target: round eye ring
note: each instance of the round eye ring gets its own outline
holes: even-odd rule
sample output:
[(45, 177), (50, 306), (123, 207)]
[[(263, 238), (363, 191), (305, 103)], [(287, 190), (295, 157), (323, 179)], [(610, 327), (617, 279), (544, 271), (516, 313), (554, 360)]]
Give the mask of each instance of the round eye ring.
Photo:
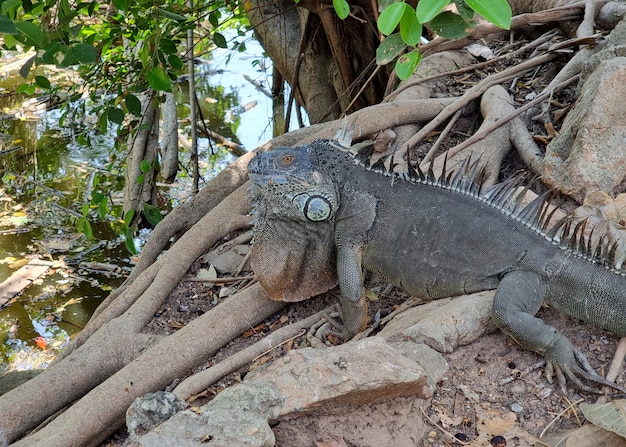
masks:
[(280, 161), (283, 166), (287, 166), (292, 164), (295, 160), (295, 156), (292, 154), (285, 154), (287, 155), (283, 155), (280, 159)]

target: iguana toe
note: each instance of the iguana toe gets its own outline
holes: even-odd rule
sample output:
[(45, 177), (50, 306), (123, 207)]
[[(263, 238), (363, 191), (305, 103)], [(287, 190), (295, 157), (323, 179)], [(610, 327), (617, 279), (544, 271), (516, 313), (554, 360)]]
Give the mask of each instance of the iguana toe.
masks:
[(615, 389), (622, 393), (626, 393), (626, 388), (604, 378), (596, 373), (590, 365), (585, 355), (571, 344), (566, 338), (562, 337), (554, 346), (545, 353), (546, 363), (546, 375), (549, 382), (552, 383), (552, 378), (555, 372), (560, 387), (564, 394), (566, 394), (566, 380), (569, 380), (577, 388), (583, 391), (599, 394), (603, 393), (599, 387), (594, 387), (586, 385), (583, 380)]

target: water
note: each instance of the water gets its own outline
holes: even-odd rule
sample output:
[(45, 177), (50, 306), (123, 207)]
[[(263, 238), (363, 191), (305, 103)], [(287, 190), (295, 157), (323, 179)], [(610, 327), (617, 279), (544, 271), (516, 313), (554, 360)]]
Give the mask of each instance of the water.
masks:
[[(137, 260), (126, 251), (122, 238), (113, 231), (111, 220), (92, 221), (94, 240), (88, 240), (75, 227), (82, 205), (90, 200), (94, 177), (113, 192), (113, 200), (121, 203), (119, 192), (123, 184), (123, 170), (108, 169), (115, 136), (114, 127), (105, 134), (96, 133), (96, 117), (85, 116), (83, 121), (66, 122), (63, 128), (57, 126), (61, 111), (54, 110), (37, 115), (37, 119), (0, 120), (0, 282), (10, 277), (26, 258), (38, 257), (57, 262), (9, 306), (0, 311), (0, 370), (42, 368), (84, 326), (99, 303), (122, 282)], [(209, 128), (251, 150), (271, 137), (272, 101), (244, 78), (243, 73), (269, 88), (271, 69), (258, 42), (248, 40), (246, 53), (230, 53), (225, 50), (214, 50), (210, 63), (198, 66), (196, 93)], [(233, 157), (223, 152), (214, 155), (208, 140), (200, 138), (199, 155), (205, 180), (224, 167)], [(190, 182), (185, 173), (180, 173), (175, 185), (163, 191), (169, 207), (187, 199), (190, 194)], [(187, 112), (183, 87), (178, 94), (179, 119), (184, 119)], [(23, 97), (5, 96), (1, 105), (7, 107), (21, 104)], [(113, 271), (90, 270), (90, 262), (107, 263)], [(0, 81), (0, 89), (16, 82), (10, 77)], [(182, 164), (188, 163), (188, 154), (182, 153)], [(145, 234), (137, 242), (140, 247), (145, 240)], [(6, 152), (17, 145), (21, 149)], [(190, 130), (182, 126), (182, 134)]]

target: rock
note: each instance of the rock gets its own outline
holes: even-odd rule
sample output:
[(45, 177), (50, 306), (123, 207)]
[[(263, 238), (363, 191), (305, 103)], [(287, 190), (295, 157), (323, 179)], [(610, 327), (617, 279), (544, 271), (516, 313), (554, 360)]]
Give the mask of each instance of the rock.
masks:
[(582, 75), (583, 82), (579, 88), (581, 93), (573, 108), (567, 116), (557, 136), (548, 146), (544, 161), (545, 180), (550, 184), (557, 185), (560, 189), (581, 203), (589, 192), (600, 190), (613, 196), (626, 188), (626, 122), (624, 118), (626, 114), (626, 50), (626, 23), (620, 23), (611, 34), (605, 47), (589, 59), (585, 64)]
[(126, 416), (126, 422), (131, 441), (148, 432), (173, 416), (173, 415), (187, 407), (187, 404), (172, 393), (160, 391), (159, 392), (149, 393), (136, 399), (131, 405), (127, 411)]
[(181, 411), (154, 430), (135, 440), (129, 447), (195, 446), (224, 447), (270, 447), (275, 445), (274, 435), (268, 423), (268, 414), (273, 407), (281, 404), (282, 398), (271, 383), (257, 380), (255, 383), (244, 383), (228, 388), (219, 394), (210, 402), (202, 407)]
[[(225, 252), (216, 255), (208, 260), (215, 268), (219, 273), (226, 274), (232, 274), (244, 260), (250, 249), (249, 245), (244, 244), (242, 245), (237, 245)], [(250, 270), (249, 266), (243, 269), (246, 270)]]
[(308, 348), (290, 351), (286, 356), (248, 374), (244, 382), (227, 389), (205, 406), (191, 410), (181, 411), (149, 433), (136, 439), (132, 446), (139, 447), (173, 445), (222, 447), (227, 446), (263, 447), (275, 445), (274, 435), (269, 426), (269, 420), (276, 422), (290, 416), (298, 416), (323, 410), (327, 411), (348, 405), (359, 406), (401, 397), (419, 398), (431, 395), (424, 373), (417, 363), (403, 356), (380, 337), (372, 337), (326, 349)]
[(495, 326), (490, 320), (491, 308), (495, 291), (486, 291), (460, 297), (436, 300), (407, 310), (398, 315), (386, 325), (379, 335), (391, 341), (408, 339), (417, 343), (422, 342), (440, 352), (452, 352), (456, 346), (469, 344), (485, 332), (493, 330)]
[(307, 348), (290, 351), (289, 355), (279, 359), (261, 369), (254, 371), (248, 375), (251, 380), (260, 379), (274, 382), (281, 395), (285, 396), (285, 404), (271, 416), (275, 418), (300, 414), (315, 410), (322, 405), (337, 403), (347, 403), (361, 405), (397, 397), (412, 396), (428, 397), (431, 393), (427, 386), (427, 381), (423, 371), (417, 363), (403, 356), (380, 337), (370, 337), (365, 339), (326, 349)]
[(392, 346), (404, 356), (414, 361), (421, 366), (425, 373), (429, 387), (434, 390), (438, 381), (442, 379), (448, 369), (448, 364), (442, 354), (441, 354), (424, 343), (415, 343), (411, 341), (402, 341)]

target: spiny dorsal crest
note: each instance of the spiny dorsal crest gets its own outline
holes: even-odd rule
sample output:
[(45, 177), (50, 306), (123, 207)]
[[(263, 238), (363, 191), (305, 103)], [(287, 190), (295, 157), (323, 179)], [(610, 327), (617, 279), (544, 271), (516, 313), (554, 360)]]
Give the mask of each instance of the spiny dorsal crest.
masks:
[(440, 173), (436, 176), (431, 163), (425, 173), (417, 163), (414, 168), (409, 162), (407, 172), (396, 172), (391, 162), (393, 154), (380, 158), (374, 164), (370, 163), (373, 151), (371, 142), (367, 142), (350, 145), (352, 129), (346, 129), (344, 125), (336, 135), (337, 139), (328, 142), (334, 148), (351, 155), (356, 165), (364, 169), (389, 177), (392, 183), (397, 180), (439, 187), (464, 194), (475, 198), (496, 208), (508, 216), (522, 223), (559, 247), (591, 262), (599, 265), (626, 277), (626, 255), (619, 255), (622, 241), (604, 234), (594, 235), (597, 225), (588, 230), (589, 218), (578, 220), (571, 214), (554, 222), (554, 216), (561, 209), (562, 201), (556, 201), (560, 194), (551, 188), (524, 206), (524, 197), (538, 177), (527, 173), (521, 173), (512, 177), (501, 183), (485, 189), (483, 184), (486, 178), (484, 167), (479, 158), (472, 160), (471, 155), (455, 168), (448, 168), (446, 156)]

